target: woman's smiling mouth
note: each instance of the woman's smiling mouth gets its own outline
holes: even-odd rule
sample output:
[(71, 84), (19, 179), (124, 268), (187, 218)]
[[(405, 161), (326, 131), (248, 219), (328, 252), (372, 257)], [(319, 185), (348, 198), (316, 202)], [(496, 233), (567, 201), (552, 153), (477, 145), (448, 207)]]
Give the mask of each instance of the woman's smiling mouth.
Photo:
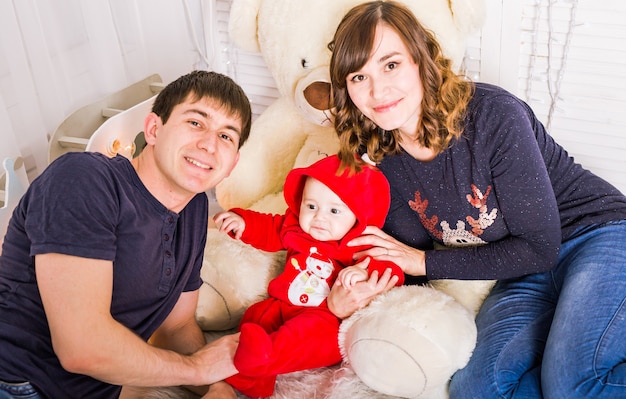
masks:
[(402, 100), (400, 100), (389, 103), (380, 105), (373, 107), (373, 110), (378, 113), (385, 113), (391, 110), (397, 106), (397, 104)]

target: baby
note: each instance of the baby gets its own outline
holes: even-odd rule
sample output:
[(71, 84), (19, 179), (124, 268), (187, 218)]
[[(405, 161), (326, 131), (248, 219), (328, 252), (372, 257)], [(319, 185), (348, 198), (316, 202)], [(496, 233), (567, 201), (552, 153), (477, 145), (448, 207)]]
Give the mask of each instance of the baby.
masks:
[(363, 165), (360, 171), (352, 173), (346, 169), (339, 173), (341, 163), (336, 155), (325, 158), (308, 167), (294, 169), (287, 176), (284, 187), (284, 195), (288, 207), (284, 215), (271, 215), (238, 208), (216, 214), (214, 219), (220, 230), (259, 249), (267, 251), (287, 250), (286, 264), (283, 272), (268, 284), (268, 298), (251, 306), (242, 317), (240, 341), (233, 362), (240, 373), (225, 380), (242, 393), (250, 397), (266, 397), (272, 395), (277, 374), (332, 365), (342, 361), (338, 343), (339, 320), (327, 307), (327, 297), (336, 278), (347, 288), (368, 278), (368, 274), (375, 270), (381, 274), (389, 267), (399, 278), (397, 285), (404, 283), (404, 272), (393, 262), (370, 259), (367, 270), (354, 266), (353, 254), (364, 247), (350, 247), (346, 245), (351, 239), (361, 235), (367, 225), (383, 226), (390, 201), (388, 181), (375, 166)]

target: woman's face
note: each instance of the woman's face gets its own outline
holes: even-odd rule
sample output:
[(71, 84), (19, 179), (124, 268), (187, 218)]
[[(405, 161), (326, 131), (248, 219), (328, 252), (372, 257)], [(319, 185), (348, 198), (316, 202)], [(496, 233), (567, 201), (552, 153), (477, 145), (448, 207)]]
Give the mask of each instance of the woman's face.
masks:
[(416, 137), (417, 124), (420, 114), (423, 95), (423, 87), (419, 74), (419, 67), (413, 60), (407, 48), (396, 31), (384, 24), (379, 24), (376, 30), (375, 41), (375, 47), (365, 65), (359, 70), (346, 76), (348, 93), (352, 101), (361, 112), (378, 126), (385, 130), (398, 129), (402, 135), (412, 138)]

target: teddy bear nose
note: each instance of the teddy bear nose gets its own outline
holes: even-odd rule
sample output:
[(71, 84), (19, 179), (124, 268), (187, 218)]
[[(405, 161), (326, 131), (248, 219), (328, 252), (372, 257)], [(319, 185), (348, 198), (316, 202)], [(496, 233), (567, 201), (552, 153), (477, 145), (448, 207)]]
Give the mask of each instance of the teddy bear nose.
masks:
[(330, 103), (330, 85), (328, 82), (316, 81), (308, 85), (305, 89), (303, 94), (307, 102), (315, 109), (323, 111), (327, 110), (331, 108)]
[(310, 70), (298, 80), (294, 93), (294, 99), (297, 111), (309, 121), (317, 125), (325, 127), (332, 127), (334, 122), (331, 110), (331, 92), (330, 79), (328, 75), (329, 70), (327, 65), (322, 65), (318, 67)]

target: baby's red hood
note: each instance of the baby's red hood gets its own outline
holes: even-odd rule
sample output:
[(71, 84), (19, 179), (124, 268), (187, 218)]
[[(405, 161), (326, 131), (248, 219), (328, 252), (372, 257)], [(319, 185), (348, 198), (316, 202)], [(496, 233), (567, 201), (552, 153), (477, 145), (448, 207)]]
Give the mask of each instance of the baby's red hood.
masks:
[(351, 173), (346, 169), (339, 176), (337, 173), (341, 164), (337, 155), (331, 155), (307, 167), (293, 169), (287, 176), (284, 187), (284, 195), (287, 205), (298, 216), (305, 181), (308, 176), (313, 177), (327, 186), (347, 205), (356, 216), (357, 222), (350, 236), (360, 234), (367, 225), (373, 225), (379, 227), (383, 226), (390, 204), (390, 193), (388, 181), (380, 170), (374, 166), (363, 165), (359, 172)]

